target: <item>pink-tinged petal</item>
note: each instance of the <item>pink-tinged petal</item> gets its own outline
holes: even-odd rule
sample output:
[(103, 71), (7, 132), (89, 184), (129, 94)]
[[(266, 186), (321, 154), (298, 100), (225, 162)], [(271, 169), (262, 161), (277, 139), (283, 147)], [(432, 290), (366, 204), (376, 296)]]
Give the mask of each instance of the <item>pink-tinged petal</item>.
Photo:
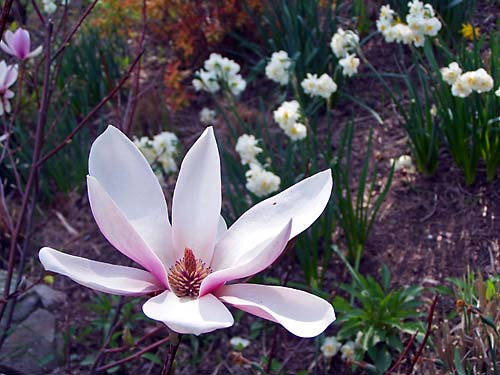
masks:
[(127, 295), (131, 296), (142, 295), (164, 289), (159, 281), (150, 273), (136, 268), (115, 265), (99, 262), (63, 253), (48, 247), (45, 247), (40, 250), (39, 255), (40, 260), (46, 270), (64, 275), (76, 282), (90, 288), (107, 293), (121, 295)]
[(16, 64), (7, 67), (7, 72), (5, 77), (4, 86), (5, 89), (9, 87), (14, 84), (17, 79), (18, 75), (18, 65)]
[(15, 55), (15, 51), (13, 51), (3, 40), (1, 41), (0, 42), (0, 48), (5, 52), (12, 55)]
[(14, 34), (12, 39), (12, 43), (11, 47), (15, 50), (17, 57), (22, 60), (25, 59), (29, 52), (30, 46), (30, 39), (29, 32), (19, 27)]
[(310, 177), (296, 184), (284, 191), (259, 203), (248, 210), (229, 228), (227, 233), (216, 245), (211, 265), (213, 269), (223, 269), (233, 266), (238, 259), (248, 253), (253, 251), (254, 247), (266, 240), (275, 237), (291, 219), (293, 222), (290, 236), (294, 237), (309, 227), (322, 213), (330, 198), (332, 187), (331, 170), (326, 170)]
[(4, 98), (9, 99), (13, 98), (15, 96), (14, 92), (10, 90), (6, 90), (5, 95), (4, 93)]
[(251, 314), (279, 323), (286, 329), (295, 335), (301, 337), (314, 337), (322, 333), (335, 319), (335, 314), (332, 305), (328, 302), (312, 294), (295, 289), (276, 286), (270, 286), (250, 284), (235, 284), (222, 287), (218, 290), (216, 294), (222, 301)]
[(34, 50), (29, 53), (28, 54), (26, 58), (32, 58), (36, 57), (41, 54), (43, 50), (43, 46), (39, 45), (41, 46), (38, 47)]
[(153, 274), (166, 286), (168, 285), (166, 274), (165, 266), (158, 257), (150, 248), (104, 188), (95, 177), (87, 176), (88, 194), (90, 203), (95, 220), (102, 233), (113, 246), (125, 255), (136, 262), (141, 265)]
[(202, 282), (200, 289), (200, 295), (204, 295), (218, 288), (228, 281), (240, 279), (256, 274), (271, 265), (280, 255), (284, 249), (290, 237), (292, 222), (290, 221), (280, 232), (277, 236), (260, 244), (259, 246), (255, 247), (253, 251), (248, 253), (236, 260), (236, 266), (221, 270), (216, 270), (208, 275)]
[(14, 33), (11, 32), (13, 31), (7, 30), (4, 37), (7, 45), (12, 49)]
[(150, 167), (146, 159), (133, 143), (118, 129), (110, 125), (103, 134), (98, 137), (92, 146), (89, 158), (89, 174), (95, 178), (111, 198), (137, 233), (148, 246), (160, 259), (167, 266), (173, 264), (176, 260), (172, 251), (171, 228), (168, 217), (168, 210), (164, 195), (156, 177)]
[(232, 315), (224, 305), (212, 294), (208, 294), (200, 298), (194, 299), (187, 297), (179, 298), (173, 292), (166, 291), (148, 300), (142, 307), (145, 315), (154, 320), (161, 321), (174, 331), (179, 333), (192, 334), (197, 335), (232, 326), (234, 322)]
[(7, 65), (5, 61), (3, 60), (1, 61), (0, 62), (0, 90), (5, 90), (8, 88), (5, 86), (5, 82), (8, 71)]
[(3, 100), (5, 112), (8, 113), (12, 112), (11, 111), (11, 104), (9, 100), (5, 98)]
[(174, 246), (178, 258), (182, 257), (185, 247), (190, 248), (198, 259), (202, 259), (206, 264), (210, 264), (213, 252), (220, 217), (221, 201), (221, 190), (220, 161), (217, 146), (212, 127), (208, 127), (187, 153), (182, 163), (173, 197), (172, 220), (172, 230)]
[(216, 240), (217, 241), (218, 241), (226, 234), (227, 230), (227, 225), (224, 219), (221, 214), (218, 225), (217, 229)]

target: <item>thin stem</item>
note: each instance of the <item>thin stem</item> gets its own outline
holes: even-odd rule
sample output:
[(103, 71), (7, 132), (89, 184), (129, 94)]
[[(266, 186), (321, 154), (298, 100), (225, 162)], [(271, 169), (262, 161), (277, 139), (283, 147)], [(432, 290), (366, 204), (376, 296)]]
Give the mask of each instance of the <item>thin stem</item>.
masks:
[(438, 295), (437, 294), (434, 298), (430, 308), (427, 320), (427, 328), (422, 342), (411, 364), (406, 373), (407, 375), (411, 374), (416, 363), (421, 355), (423, 350), (425, 346), (431, 331), (434, 313), (435, 307), (437, 303), (438, 299)]
[(127, 72), (109, 94), (100, 101), (80, 122), (66, 137), (62, 142), (44, 155), (42, 156), (38, 162), (38, 166), (42, 165), (45, 162), (51, 157), (61, 150), (64, 146), (70, 142), (77, 132), (81, 130), (95, 113), (99, 111), (116, 93), (124, 84), (130, 76), (132, 71), (141, 58), (143, 51), (141, 51), (136, 58), (132, 63), (129, 68)]
[[(18, 220), (11, 238), (9, 253), (7, 273), (6, 278), (3, 295), (4, 300), (8, 299), (9, 295), (13, 272), (14, 268), (15, 252), (18, 240), (20, 236), (27, 210), (32, 188), (36, 185), (36, 180), (38, 177), (38, 170), (39, 166), (38, 161), (40, 157), (43, 144), (44, 134), (44, 130), (46, 122), (48, 105), (50, 100), (50, 80), (51, 52), (50, 43), (52, 32), (52, 23), (48, 22), (45, 43), (45, 65), (43, 86), (42, 101), (39, 109), (35, 139), (35, 144), (32, 158), (32, 162), (26, 186), (18, 216)], [(5, 311), (6, 304), (1, 302), (0, 313), (0, 321)]]
[(2, 9), (0, 21), (0, 37), (2, 37), (5, 30), (6, 25), (8, 16), (12, 7), (13, 1), (14, 0), (6, 0)]
[(171, 331), (170, 334), (170, 344), (171, 342), (170, 350), (165, 361), (161, 374), (162, 375), (173, 375), (174, 363), (176, 354), (181, 341), (182, 335)]
[(100, 367), (95, 370), (97, 372), (101, 372), (105, 371), (109, 369), (133, 360), (141, 356), (145, 353), (165, 343), (170, 340), (170, 337), (166, 337), (142, 349), (131, 355), (119, 360)]

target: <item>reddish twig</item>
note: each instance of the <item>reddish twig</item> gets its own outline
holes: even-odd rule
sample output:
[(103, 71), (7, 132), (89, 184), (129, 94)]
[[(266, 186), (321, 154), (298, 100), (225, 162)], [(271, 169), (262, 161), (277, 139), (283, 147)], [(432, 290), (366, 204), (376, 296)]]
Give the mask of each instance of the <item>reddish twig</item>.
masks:
[(69, 44), (69, 43), (72, 38), (76, 33), (81, 26), (84, 21), (88, 16), (96, 5), (98, 1), (99, 0), (95, 0), (90, 4), (89, 4), (73, 28), (65, 38), (58, 50), (55, 52), (52, 58), (52, 61), (56, 59), (65, 49)]
[(111, 363), (100, 367), (96, 369), (96, 372), (100, 372), (105, 371), (116, 366), (129, 362), (139, 357), (143, 354), (169, 341), (171, 339), (168, 337), (166, 337), (150, 345), (131, 355), (120, 360)]
[(0, 19), (0, 38), (2, 37), (5, 30), (6, 25), (8, 16), (12, 7), (13, 1), (14, 0), (6, 0), (2, 9)]
[(40, 21), (44, 26), (45, 24), (45, 19), (42, 14), (35, 0), (32, 0), (32, 4), (35, 11)]
[(116, 348), (112, 348), (106, 349), (105, 348), (104, 353), (109, 354), (114, 353), (118, 353), (123, 351), (128, 350), (134, 347), (136, 347), (142, 342), (151, 337), (155, 335), (160, 331), (164, 329), (164, 327), (158, 327), (153, 330), (140, 338), (137, 340), (131, 345), (126, 345)]
[[(122, 128), (125, 134), (129, 134), (132, 126), (133, 120), (137, 107), (137, 101), (139, 89), (139, 84), (141, 69), (141, 62), (139, 61), (135, 74), (133, 88), (131, 88), (129, 99), (126, 110), (124, 118), (124, 123)], [(147, 4), (146, 0), (143, 0), (142, 11), (142, 29), (139, 44), (139, 49), (144, 51), (144, 46), (146, 30), (147, 16)]]
[[(17, 222), (11, 239), (9, 251), (8, 265), (6, 278), (3, 295), (4, 300), (7, 300), (9, 296), (11, 283), (14, 267), (15, 251), (21, 232), (27, 210), (32, 187), (35, 185), (35, 181), (38, 177), (38, 161), (40, 157), (43, 144), (44, 134), (44, 130), (46, 122), (48, 105), (50, 100), (50, 78), (51, 52), (50, 43), (52, 31), (52, 24), (48, 22), (45, 43), (45, 67), (43, 85), (42, 102), (39, 110), (35, 138), (35, 143), (32, 158), (32, 162), (28, 178), (22, 199), (21, 207), (19, 211)], [(3, 316), (6, 304), (2, 301), (0, 304), (0, 321)]]
[(394, 364), (385, 374), (385, 375), (389, 375), (390, 374), (398, 368), (403, 360), (406, 356), (418, 333), (418, 329), (412, 336), (409, 341), (403, 352), (398, 359)]
[(93, 364), (89, 372), (90, 374), (94, 374), (97, 370), (96, 370), (101, 360), (105, 354), (105, 348), (108, 346), (113, 334), (121, 323), (120, 316), (123, 306), (124, 302), (123, 297), (120, 297), (116, 310), (115, 310), (113, 319), (110, 327), (111, 327), (107, 334), (103, 344), (97, 354)]
[(81, 130), (95, 113), (99, 111), (116, 93), (124, 84), (130, 76), (132, 71), (141, 58), (143, 52), (141, 51), (132, 63), (127, 72), (109, 94), (105, 97), (83, 118), (78, 124), (66, 137), (61, 143), (48, 152), (39, 160), (38, 165), (41, 165), (45, 162), (51, 157), (58, 152), (67, 144), (70, 142), (77, 132)]
[(431, 331), (434, 313), (435, 307), (437, 303), (438, 298), (438, 294), (434, 298), (430, 308), (427, 320), (427, 327), (424, 338), (409, 368), (405, 374), (410, 375), (416, 363), (421, 355)]

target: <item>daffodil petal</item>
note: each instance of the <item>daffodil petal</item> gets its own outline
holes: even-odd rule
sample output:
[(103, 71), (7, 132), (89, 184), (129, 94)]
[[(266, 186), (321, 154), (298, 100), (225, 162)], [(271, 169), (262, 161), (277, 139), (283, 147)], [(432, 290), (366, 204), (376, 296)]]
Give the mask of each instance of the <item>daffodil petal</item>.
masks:
[(108, 264), (66, 254), (48, 247), (45, 247), (40, 250), (39, 255), (40, 260), (46, 270), (64, 275), (70, 278), (74, 281), (89, 288), (111, 294), (135, 296), (147, 294), (159, 290), (164, 289), (159, 281), (150, 273), (146, 271), (130, 267)]
[(91, 148), (89, 159), (89, 174), (95, 178), (111, 198), (137, 233), (148, 246), (160, 259), (166, 265), (174, 264), (175, 260), (172, 249), (171, 232), (166, 201), (158, 181), (145, 158), (137, 148), (121, 131), (110, 125), (103, 134), (96, 139)]
[(150, 299), (143, 306), (143, 311), (150, 319), (161, 321), (174, 331), (179, 333), (192, 334), (197, 335), (213, 331), (217, 329), (231, 327), (235, 321), (228, 309), (212, 294), (208, 294), (200, 298), (194, 299), (187, 297), (180, 298), (170, 291), (166, 291)]
[(217, 146), (212, 127), (208, 127), (186, 154), (181, 166), (173, 197), (172, 220), (172, 231), (174, 247), (178, 258), (182, 257), (185, 248), (190, 248), (197, 258), (201, 259), (208, 265), (211, 260), (220, 218), (221, 200), (221, 188), (220, 161)]
[(278, 235), (270, 240), (267, 240), (255, 247), (253, 251), (246, 254), (241, 258), (237, 260), (236, 265), (227, 269), (217, 270), (211, 273), (202, 281), (200, 289), (200, 295), (204, 295), (218, 288), (228, 281), (240, 279), (256, 274), (271, 265), (280, 255), (286, 246), (289, 239), (292, 225), (292, 220), (281, 231)]
[(265, 240), (276, 236), (289, 221), (293, 220), (290, 237), (294, 237), (309, 227), (322, 213), (330, 198), (332, 186), (331, 170), (326, 170), (310, 177), (296, 184), (284, 191), (259, 203), (248, 210), (229, 228), (227, 233), (216, 245), (211, 265), (212, 269), (222, 269), (231, 267), (242, 257), (253, 250), (259, 244)]
[(216, 291), (217, 297), (224, 302), (244, 311), (262, 318), (276, 322), (280, 324), (286, 329), (293, 334), (300, 337), (314, 337), (322, 333), (335, 319), (335, 314), (332, 305), (328, 302), (312, 294), (295, 289), (277, 286), (270, 286), (250, 284), (235, 284), (222, 287)]

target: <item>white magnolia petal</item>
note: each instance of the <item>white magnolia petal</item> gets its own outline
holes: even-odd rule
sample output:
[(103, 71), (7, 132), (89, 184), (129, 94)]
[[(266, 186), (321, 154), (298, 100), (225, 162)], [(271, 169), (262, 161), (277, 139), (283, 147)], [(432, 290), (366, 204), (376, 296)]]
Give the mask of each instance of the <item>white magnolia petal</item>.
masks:
[(5, 52), (12, 55), (15, 55), (15, 51), (13, 51), (3, 40), (1, 41), (0, 42), (0, 48)]
[(41, 45), (35, 49), (29, 53), (28, 52), (27, 58), (33, 58), (41, 54), (43, 49), (43, 46)]
[(224, 305), (212, 294), (208, 294), (200, 298), (194, 299), (187, 297), (179, 298), (172, 292), (166, 291), (148, 300), (143, 306), (143, 311), (150, 319), (161, 321), (174, 331), (179, 333), (192, 334), (197, 335), (232, 326), (234, 322), (232, 315)]
[(96, 139), (91, 148), (89, 159), (89, 174), (96, 178), (141, 237), (165, 264), (172, 264), (171, 228), (168, 217), (167, 205), (160, 185), (157, 178), (154, 174), (145, 158), (137, 148), (121, 131), (110, 125), (103, 134)]
[(161, 284), (151, 273), (135, 268), (104, 263), (66, 254), (48, 247), (45, 247), (40, 250), (39, 255), (40, 260), (46, 270), (64, 275), (70, 278), (76, 282), (87, 287), (100, 291), (113, 294), (134, 296), (147, 294), (159, 290), (164, 289)]
[(277, 286), (270, 286), (250, 284), (234, 284), (220, 288), (216, 294), (222, 301), (251, 314), (279, 323), (286, 329), (295, 335), (301, 337), (314, 337), (322, 333), (335, 319), (335, 314), (332, 305), (328, 302), (312, 294), (295, 289)]
[(285, 248), (289, 239), (292, 225), (291, 220), (280, 232), (277, 236), (260, 244), (259, 246), (255, 247), (253, 251), (246, 254), (242, 257), (236, 260), (235, 266), (221, 270), (215, 270), (211, 273), (202, 281), (200, 289), (200, 295), (204, 295), (218, 288), (228, 281), (240, 279), (256, 274), (269, 266), (278, 258)]
[(173, 196), (172, 219), (172, 231), (174, 247), (178, 258), (182, 257), (185, 248), (190, 248), (198, 259), (202, 259), (206, 264), (210, 264), (213, 252), (220, 217), (221, 201), (221, 190), (220, 161), (217, 146), (212, 127), (208, 127), (187, 153), (182, 163)]
[(219, 221), (217, 229), (216, 239), (216, 243), (218, 241), (226, 234), (227, 230), (227, 225), (224, 219), (221, 214)]
[(122, 253), (142, 266), (155, 275), (166, 287), (167, 283), (166, 270), (164, 264), (143, 239), (136, 230), (137, 225), (134, 226), (127, 218), (96, 178), (87, 175), (88, 194), (91, 207), (96, 222), (102, 233), (111, 244)]
[(266, 239), (276, 236), (283, 227), (292, 219), (293, 223), (290, 236), (294, 237), (306, 229), (320, 216), (329, 200), (332, 188), (331, 170), (326, 170), (310, 177), (296, 184), (284, 191), (257, 204), (244, 213), (228, 230), (227, 234), (216, 245), (211, 265), (213, 269), (221, 269), (230, 267), (234, 265), (235, 260), (247, 253), (253, 251), (254, 247)]

